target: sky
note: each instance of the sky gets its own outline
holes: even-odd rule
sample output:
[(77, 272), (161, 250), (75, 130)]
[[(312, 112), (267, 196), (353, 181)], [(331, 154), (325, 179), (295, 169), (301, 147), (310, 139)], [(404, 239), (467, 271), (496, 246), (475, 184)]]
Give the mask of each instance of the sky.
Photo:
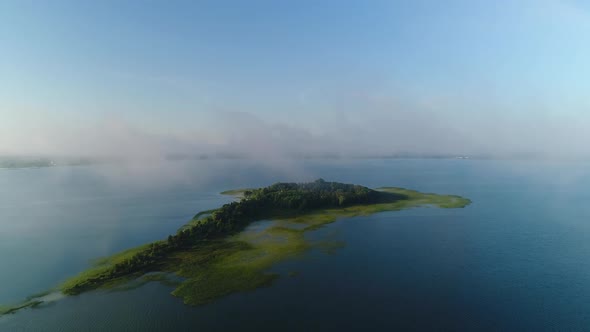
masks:
[(243, 153), (253, 157), (317, 155), (465, 154), (497, 156), (536, 156), (590, 158), (590, 150), (585, 146), (590, 137), (590, 3), (572, 0), (422, 1), (330, 1), (240, 1), (47, 1), (1, 0), (0, 5), (0, 154), (164, 156), (173, 153)]

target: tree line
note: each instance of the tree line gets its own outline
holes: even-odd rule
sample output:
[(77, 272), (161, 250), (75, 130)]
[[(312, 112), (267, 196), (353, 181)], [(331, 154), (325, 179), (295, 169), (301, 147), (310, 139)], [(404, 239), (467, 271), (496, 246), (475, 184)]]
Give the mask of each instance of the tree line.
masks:
[(376, 191), (363, 186), (326, 181), (319, 179), (309, 183), (277, 183), (270, 186), (245, 192), (243, 198), (238, 202), (232, 202), (224, 205), (196, 223), (179, 231), (174, 235), (169, 235), (166, 241), (160, 241), (152, 243), (143, 250), (135, 254), (130, 258), (114, 265), (105, 272), (99, 275), (85, 280), (65, 290), (68, 294), (76, 294), (89, 288), (95, 288), (108, 281), (135, 273), (147, 271), (165, 256), (171, 252), (197, 245), (201, 240), (218, 238), (241, 230), (252, 221), (271, 216), (278, 211), (298, 213), (314, 209), (342, 207), (361, 204), (371, 204), (403, 198), (395, 195)]

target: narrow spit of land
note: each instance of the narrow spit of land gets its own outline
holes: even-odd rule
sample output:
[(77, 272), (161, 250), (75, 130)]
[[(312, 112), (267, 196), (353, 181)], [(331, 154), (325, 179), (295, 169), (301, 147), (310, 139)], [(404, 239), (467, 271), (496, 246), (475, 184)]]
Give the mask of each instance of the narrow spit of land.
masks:
[[(343, 218), (404, 209), (421, 206), (431, 206), (443, 208), (461, 208), (470, 204), (470, 200), (459, 196), (430, 194), (401, 188), (385, 187), (373, 190), (363, 186), (325, 181), (320, 179), (310, 183), (277, 183), (264, 188), (231, 190), (221, 193), (234, 196), (239, 200), (215, 209), (201, 212), (175, 234), (166, 239), (139, 246), (99, 260), (89, 269), (69, 279), (58, 288), (65, 295), (75, 295), (95, 289), (121, 290), (138, 287), (147, 282), (157, 281), (175, 286), (173, 295), (183, 298), (185, 303), (191, 305), (204, 304), (231, 293), (250, 290), (270, 285), (279, 275), (267, 271), (273, 264), (300, 255), (311, 248), (332, 250), (342, 244), (327, 241), (311, 243), (304, 238), (304, 233)], [(41, 304), (38, 298), (30, 298), (25, 302), (12, 306), (0, 307), (0, 315)], [(267, 219), (267, 224), (262, 229), (244, 230), (250, 223)]]

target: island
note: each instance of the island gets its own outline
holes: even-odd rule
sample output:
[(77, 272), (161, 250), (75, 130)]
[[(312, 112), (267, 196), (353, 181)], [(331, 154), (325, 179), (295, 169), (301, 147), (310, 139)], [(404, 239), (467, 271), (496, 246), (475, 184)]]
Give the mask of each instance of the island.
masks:
[[(222, 193), (233, 196), (237, 199), (216, 209), (200, 212), (176, 233), (163, 240), (139, 246), (99, 260), (93, 267), (69, 279), (59, 286), (59, 291), (66, 295), (76, 295), (88, 291), (100, 289), (119, 290), (137, 287), (148, 282), (158, 281), (175, 287), (172, 294), (182, 298), (185, 303), (191, 305), (204, 304), (229, 294), (271, 285), (280, 275), (268, 271), (277, 262), (300, 256), (309, 250), (315, 248), (329, 252), (343, 244), (332, 241), (309, 242), (303, 234), (345, 217), (350, 217), (422, 206), (430, 206), (442, 208), (461, 208), (471, 204), (470, 200), (459, 196), (430, 194), (401, 188), (389, 187), (374, 189), (358, 185), (330, 182), (320, 179), (310, 183), (276, 183), (267, 187), (256, 189), (230, 190)], [(15, 308), (27, 307), (21, 304), (4, 311), (13, 312)], [(29, 299), (31, 305), (39, 305), (38, 299)], [(287, 275), (296, 276), (296, 270)]]

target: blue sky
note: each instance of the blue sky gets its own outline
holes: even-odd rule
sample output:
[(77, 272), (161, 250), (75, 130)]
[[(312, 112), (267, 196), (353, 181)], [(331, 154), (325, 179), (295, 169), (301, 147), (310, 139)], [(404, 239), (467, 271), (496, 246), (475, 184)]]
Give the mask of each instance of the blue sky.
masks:
[[(361, 132), (375, 122), (409, 122), (416, 131), (433, 129), (442, 120), (447, 131), (460, 132), (455, 126), (477, 128), (460, 135), (478, 135), (474, 132), (494, 132), (506, 122), (517, 123), (507, 133), (516, 141), (520, 123), (545, 130), (567, 129), (572, 124), (588, 123), (590, 76), (590, 5), (583, 2), (550, 0), (519, 1), (148, 1), (0, 1), (0, 129), (6, 133), (41, 127), (61, 126), (84, 128), (112, 118), (151, 133), (175, 133), (199, 128), (215, 136), (215, 124), (221, 121), (219, 115), (240, 112), (265, 123), (283, 124), (319, 135), (357, 126)], [(490, 139), (482, 134), (483, 146)]]

